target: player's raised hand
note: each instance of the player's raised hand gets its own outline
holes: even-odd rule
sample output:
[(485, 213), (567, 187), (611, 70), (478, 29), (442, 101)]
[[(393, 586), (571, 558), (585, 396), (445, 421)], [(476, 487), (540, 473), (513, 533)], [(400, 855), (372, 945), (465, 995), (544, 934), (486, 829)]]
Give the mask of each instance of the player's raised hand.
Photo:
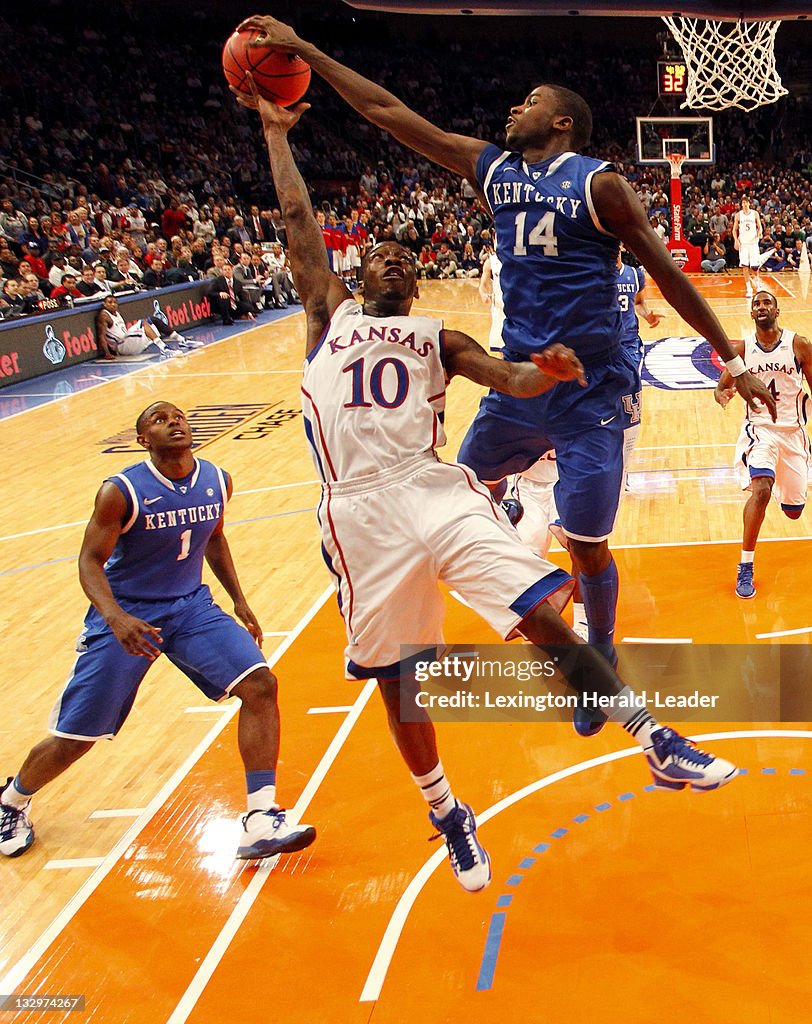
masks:
[(766, 406), (774, 422), (777, 414), (776, 400), (763, 381), (756, 377), (748, 370), (743, 373), (734, 377), (733, 382), (736, 389), (750, 410), (756, 413), (761, 412), (760, 404)]
[(586, 386), (586, 380), (583, 365), (573, 350), (559, 343), (554, 343), (538, 353), (531, 353), (531, 360), (542, 373), (557, 380), (564, 381), (577, 380), (582, 387)]
[(127, 613), (122, 610), (120, 614), (107, 621), (118, 642), (128, 654), (145, 657), (152, 663), (161, 653), (160, 648), (156, 645), (162, 643), (161, 629)]
[(261, 627), (253, 612), (245, 601), (235, 602), (234, 609), (235, 614), (245, 626), (249, 633), (260, 647), (262, 646), (263, 636)]
[(282, 52), (297, 52), (297, 47), (301, 45), (303, 41), (290, 26), (270, 16), (252, 15), (241, 22), (237, 30), (255, 29), (262, 34), (258, 39), (248, 45), (253, 46), (270, 46)]
[(258, 93), (253, 77), (249, 72), (246, 77), (251, 91), (250, 95), (240, 91), (231, 86), (230, 90), (234, 95), (238, 103), (248, 109), (253, 109), (259, 112), (262, 122), (264, 131), (270, 128), (277, 128), (285, 132), (289, 131), (298, 121), (304, 112), (310, 108), (310, 103), (300, 102), (287, 108), (264, 98)]

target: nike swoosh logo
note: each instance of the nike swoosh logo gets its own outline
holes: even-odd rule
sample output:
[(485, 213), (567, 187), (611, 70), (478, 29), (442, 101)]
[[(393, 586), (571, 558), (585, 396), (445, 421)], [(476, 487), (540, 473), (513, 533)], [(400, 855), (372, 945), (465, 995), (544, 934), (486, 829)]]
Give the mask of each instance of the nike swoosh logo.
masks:
[(162, 496), (157, 496), (157, 497), (149, 499), (144, 499), (143, 505), (147, 506), (150, 505), (157, 501), (162, 499)]
[(610, 423), (616, 418), (616, 414), (611, 417), (607, 419), (601, 419), (600, 421), (600, 425), (606, 425)]

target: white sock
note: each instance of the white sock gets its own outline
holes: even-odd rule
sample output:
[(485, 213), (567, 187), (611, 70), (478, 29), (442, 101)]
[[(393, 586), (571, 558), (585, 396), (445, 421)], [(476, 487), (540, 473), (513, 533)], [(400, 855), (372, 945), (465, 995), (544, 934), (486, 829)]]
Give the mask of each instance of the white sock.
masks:
[(754, 551), (748, 551), (742, 550), (741, 553), (740, 562), (746, 564), (750, 564), (754, 562)]
[(456, 807), (456, 801), (449, 784), (444, 774), (442, 764), (439, 760), (434, 769), (422, 776), (412, 775), (413, 780), (420, 789), (424, 798), (429, 805), (436, 818), (441, 819), (448, 815)]
[(247, 795), (247, 808), (249, 813), (255, 810), (266, 811), (276, 806), (276, 785), (266, 785), (254, 792)]
[(573, 625), (579, 625), (577, 624), (588, 625), (587, 621), (584, 603), (579, 603), (573, 602), (572, 608), (573, 610)]
[(20, 793), (20, 792), (15, 784), (16, 778), (3, 790), (2, 797), (2, 803), (8, 807), (12, 807), (18, 810), (25, 810), (30, 803), (33, 794), (29, 793), (25, 794)]
[(640, 707), (635, 705), (634, 701), (635, 693), (628, 686), (624, 686), (617, 697), (624, 698), (622, 705), (616, 698), (612, 709), (607, 713), (607, 717), (621, 726), (645, 749), (652, 745), (651, 734), (661, 728), (660, 724), (650, 715), (644, 706)]

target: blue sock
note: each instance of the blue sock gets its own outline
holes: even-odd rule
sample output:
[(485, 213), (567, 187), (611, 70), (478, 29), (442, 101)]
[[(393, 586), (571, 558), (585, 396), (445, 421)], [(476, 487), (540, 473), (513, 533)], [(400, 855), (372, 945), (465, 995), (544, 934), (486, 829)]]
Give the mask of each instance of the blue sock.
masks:
[(276, 770), (268, 770), (250, 771), (246, 772), (246, 784), (248, 800), (248, 810), (268, 810), (275, 805), (276, 787)]
[(13, 778), (12, 784), (18, 793), (23, 796), (29, 797), (33, 795), (33, 791), (29, 791), (24, 787), (22, 785), (19, 779), (19, 773)]
[(589, 643), (609, 648), (613, 645), (616, 611), (619, 589), (618, 572), (614, 561), (612, 558), (609, 565), (602, 571), (592, 576), (580, 574), (581, 593), (589, 627)]

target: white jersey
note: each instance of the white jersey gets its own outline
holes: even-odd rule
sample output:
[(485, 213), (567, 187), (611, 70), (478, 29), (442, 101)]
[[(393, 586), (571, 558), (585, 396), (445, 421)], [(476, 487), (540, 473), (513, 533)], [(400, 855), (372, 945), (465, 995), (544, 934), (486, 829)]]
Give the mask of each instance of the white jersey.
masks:
[(503, 298), (500, 278), (502, 265), (496, 253), (491, 253), (488, 258), (490, 266), (492, 287), (491, 306), (491, 325), (489, 339), (489, 347), (494, 350), (503, 348), (502, 332), (505, 318), (504, 313)]
[(355, 299), (347, 299), (336, 309), (320, 341), (308, 355), (304, 366), (302, 390), (306, 434), (313, 450), (316, 467), (324, 482), (356, 480), (392, 469), (413, 456), (430, 451), (446, 442), (441, 419), (445, 403), (446, 378), (441, 356), (443, 321), (421, 316), (369, 317)]
[(739, 211), (738, 218), (738, 232), (740, 245), (750, 245), (758, 242), (757, 214), (752, 208), (749, 212)]
[(766, 409), (756, 414), (747, 408), (746, 417), (750, 423), (787, 428), (802, 426), (806, 423), (809, 398), (803, 388), (804, 376), (796, 359), (793, 346), (795, 332), (782, 328), (778, 344), (771, 351), (765, 351), (758, 342), (755, 331), (744, 336), (744, 361), (747, 368), (764, 382), (775, 398), (777, 407), (777, 416), (774, 424)]
[(116, 345), (124, 340), (128, 329), (125, 321), (123, 317), (119, 312), (110, 313), (108, 309), (108, 314), (112, 320), (108, 324), (106, 331), (107, 341)]

